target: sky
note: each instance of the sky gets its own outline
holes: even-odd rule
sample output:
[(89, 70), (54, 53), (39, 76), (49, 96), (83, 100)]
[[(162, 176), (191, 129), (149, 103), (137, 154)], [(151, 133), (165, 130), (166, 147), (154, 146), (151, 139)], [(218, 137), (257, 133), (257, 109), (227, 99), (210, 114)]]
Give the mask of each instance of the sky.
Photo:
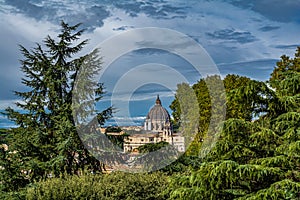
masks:
[[(35, 47), (35, 43), (42, 43), (43, 39), (48, 35), (55, 37), (59, 31), (59, 26), (61, 19), (70, 25), (81, 23), (86, 30), (81, 38), (89, 39), (89, 43), (82, 53), (89, 53), (99, 44), (115, 36), (141, 28), (152, 27), (163, 28), (179, 32), (189, 37), (202, 46), (215, 64), (221, 76), (233, 73), (259, 80), (267, 80), (276, 63), (283, 54), (293, 57), (296, 49), (300, 44), (300, 0), (288, 0), (284, 1), (274, 0), (169, 0), (116, 0), (112, 1), (108, 0), (66, 0), (62, 1), (54, 0), (0, 0), (0, 24), (1, 28), (0, 65), (0, 111), (9, 106), (14, 107), (13, 102), (18, 100), (12, 91), (22, 91), (26, 89), (21, 83), (22, 74), (19, 62), (22, 58), (18, 45), (22, 45), (29, 49)], [(105, 107), (112, 104), (111, 98), (116, 85), (129, 71), (144, 66), (144, 71), (135, 71), (140, 80), (148, 80), (151, 69), (146, 67), (153, 62), (159, 78), (171, 81), (173, 86), (163, 85), (156, 80), (152, 83), (141, 84), (133, 91), (122, 90), (127, 94), (126, 98), (117, 92), (114, 97), (118, 112), (114, 115), (126, 123), (127, 118), (132, 118), (141, 121), (155, 101), (157, 93), (161, 98), (164, 106), (170, 111), (169, 106), (173, 99), (178, 81), (173, 71), (179, 72), (191, 85), (202, 77), (185, 59), (171, 52), (155, 49), (134, 49), (134, 50), (118, 57), (105, 71), (100, 81), (105, 83), (107, 95), (101, 105)], [(4, 117), (0, 115), (0, 127), (7, 127), (13, 125)], [(119, 43), (115, 42), (113, 48), (119, 49), (127, 43)], [(122, 108), (124, 103), (128, 103), (129, 115)], [(147, 33), (142, 37), (148, 37)], [(154, 79), (157, 75), (151, 75)], [(126, 101), (129, 95), (130, 101)]]

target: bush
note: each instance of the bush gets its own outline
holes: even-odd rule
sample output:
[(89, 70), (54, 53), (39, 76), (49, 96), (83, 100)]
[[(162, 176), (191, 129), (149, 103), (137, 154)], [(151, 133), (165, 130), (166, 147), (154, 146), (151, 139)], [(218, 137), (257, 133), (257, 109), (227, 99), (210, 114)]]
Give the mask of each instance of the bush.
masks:
[(43, 182), (40, 182), (33, 186), (27, 189), (26, 198), (34, 200), (55, 199), (99, 199), (103, 200), (126, 199), (130, 200), (147, 199), (166, 199), (167, 197), (162, 194), (167, 187), (167, 176), (162, 173), (140, 174), (132, 174), (121, 172), (114, 172), (110, 174), (96, 175), (68, 176), (64, 178), (57, 178), (49, 179)]

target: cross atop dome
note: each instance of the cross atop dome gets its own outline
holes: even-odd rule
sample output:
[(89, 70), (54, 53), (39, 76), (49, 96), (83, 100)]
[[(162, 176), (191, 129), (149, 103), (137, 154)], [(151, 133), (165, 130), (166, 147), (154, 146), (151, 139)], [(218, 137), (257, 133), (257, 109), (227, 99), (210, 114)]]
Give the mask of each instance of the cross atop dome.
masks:
[(157, 105), (161, 105), (161, 101), (159, 97), (159, 95), (157, 95), (156, 103)]

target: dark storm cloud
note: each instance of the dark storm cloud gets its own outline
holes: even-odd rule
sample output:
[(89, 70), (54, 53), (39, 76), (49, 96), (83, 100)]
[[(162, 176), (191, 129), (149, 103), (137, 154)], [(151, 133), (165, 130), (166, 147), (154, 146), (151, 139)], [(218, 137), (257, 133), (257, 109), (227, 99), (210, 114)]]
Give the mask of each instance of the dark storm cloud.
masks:
[(244, 1), (236, 0), (232, 0), (229, 2), (236, 6), (244, 8), (253, 10), (253, 11), (257, 12), (273, 21), (286, 22), (294, 21), (299, 22), (300, 20), (300, 0), (287, 0), (283, 1), (279, 0), (250, 0)]
[(194, 35), (186, 34), (198, 43), (200, 44), (201, 43), (200, 38), (202, 37), (198, 35)]
[(265, 26), (258, 29), (261, 31), (266, 32), (275, 30), (281, 28), (278, 26)]
[(85, 28), (89, 30), (93, 30), (94, 28), (103, 26), (104, 23), (103, 20), (110, 16), (110, 13), (105, 6), (99, 5), (90, 5), (92, 6), (87, 5), (81, 10), (74, 10), (74, 8), (66, 6), (68, 5), (63, 2), (58, 2), (41, 5), (39, 4), (42, 2), (36, 1), (36, 4), (32, 3), (32, 1), (20, 0), (6, 0), (5, 3), (16, 8), (13, 12), (24, 14), (24, 15), (35, 19), (38, 21), (44, 19), (52, 22), (57, 25), (62, 20), (69, 22), (67, 23), (75, 24), (80, 22), (83, 23), (82, 28)]
[(274, 48), (283, 49), (297, 49), (297, 47), (300, 47), (300, 44), (293, 44), (291, 45), (278, 45), (274, 46)]
[(166, 54), (170, 53), (164, 50), (151, 48), (143, 48), (141, 49), (140, 49), (133, 51), (133, 54), (142, 55), (140, 54), (145, 55), (159, 55)]
[(227, 40), (228, 41), (241, 43), (242, 44), (249, 43), (253, 42), (257, 40), (251, 33), (246, 31), (244, 32), (240, 31), (236, 31), (233, 29), (225, 29), (221, 30), (215, 31), (212, 33), (207, 33), (207, 35), (211, 37), (213, 39)]
[(246, 76), (252, 78), (265, 81), (270, 75), (275, 65), (278, 60), (274, 59), (264, 59), (262, 60), (257, 60), (242, 62), (231, 63), (221, 64), (217, 64), (220, 70), (221, 74), (237, 74), (242, 76)]
[(134, 26), (121, 26), (117, 28), (113, 28), (114, 31), (122, 31), (134, 28)]
[(35, 5), (31, 3), (29, 2), (31, 1), (21, 0), (5, 0), (5, 3), (14, 7), (17, 8), (16, 12), (19, 12), (28, 16), (36, 19), (39, 20), (47, 16), (54, 16), (56, 13), (55, 9), (51, 8), (44, 7)]
[[(151, 0), (144, 2), (139, 2), (132, 0), (125, 1), (121, 0), (117, 1), (109, 1), (105, 0), (101, 1), (91, 1), (79, 9), (69, 6), (77, 2), (62, 1), (58, 2), (46, 1), (46, 2), (38, 0), (31, 1), (25, 0), (5, 0), (5, 4), (12, 6), (15, 8), (13, 12), (23, 14), (38, 21), (43, 19), (50, 21), (55, 24), (59, 23), (62, 20), (66, 21), (71, 24), (74, 24), (79, 22), (84, 23), (82, 27), (91, 31), (98, 27), (102, 27), (104, 23), (103, 20), (111, 16), (111, 14), (108, 7), (113, 6), (126, 12), (130, 17), (136, 17), (140, 14), (145, 14), (149, 17), (157, 19), (166, 19), (185, 18), (187, 14), (186, 6), (175, 6), (163, 0)], [(126, 27), (120, 27), (115, 30), (126, 30)]]
[(104, 24), (103, 20), (110, 16), (110, 12), (104, 7), (95, 5), (95, 6), (85, 8), (84, 10), (86, 11), (82, 12), (78, 12), (74, 13), (70, 12), (70, 14), (68, 14), (58, 17), (58, 20), (55, 20), (56, 22), (62, 20), (66, 21), (71, 24), (77, 24), (78, 22), (82, 23), (82, 26), (81, 27), (86, 29), (89, 31), (91, 31), (98, 27), (102, 27)]
[(129, 1), (118, 1), (114, 2), (114, 5), (118, 8), (124, 10), (132, 17), (137, 17), (139, 13), (143, 13), (150, 17), (154, 18), (163, 19), (184, 18), (186, 17), (186, 12), (185, 7), (180, 7), (174, 6), (170, 4), (163, 0), (151, 0), (143, 2)]

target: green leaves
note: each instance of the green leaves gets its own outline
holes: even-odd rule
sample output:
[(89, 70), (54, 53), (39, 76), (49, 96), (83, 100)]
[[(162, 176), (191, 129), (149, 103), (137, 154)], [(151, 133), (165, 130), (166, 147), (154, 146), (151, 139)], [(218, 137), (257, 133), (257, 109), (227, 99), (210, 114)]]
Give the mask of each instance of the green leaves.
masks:
[(256, 193), (252, 193), (248, 195), (243, 196), (245, 197), (238, 198), (238, 200), (254, 200), (258, 199), (267, 200), (288, 199), (299, 199), (300, 197), (300, 184), (296, 182), (292, 181), (288, 179), (284, 179), (273, 184), (268, 188), (260, 191)]
[[(292, 59), (286, 56), (282, 56), (271, 76), (269, 83), (252, 80), (245, 80), (241, 86), (228, 91), (227, 105), (231, 105), (229, 101), (234, 101), (234, 106), (237, 110), (237, 119), (228, 118), (224, 125), (223, 129), (220, 133), (220, 138), (210, 152), (203, 160), (204, 161), (198, 169), (191, 172), (180, 179), (175, 177), (170, 186), (174, 188), (171, 192), (171, 199), (248, 199), (300, 199), (300, 174), (299, 170), (300, 162), (300, 126), (299, 75), (300, 67), (299, 56), (300, 49), (299, 47), (295, 59)], [(256, 119), (250, 122), (248, 117), (240, 118), (248, 114), (238, 115), (243, 112), (243, 108), (250, 112), (251, 117), (256, 115)], [(234, 76), (227, 80), (227, 84), (234, 84)], [(236, 112), (230, 111), (230, 115)]]
[(163, 173), (141, 174), (133, 174), (127, 173), (115, 172), (110, 174), (94, 175), (88, 174), (80, 176), (65, 176), (65, 178), (53, 178), (39, 183), (27, 189), (26, 198), (34, 200), (45, 199), (96, 199), (111, 200), (118, 199), (135, 200), (166, 199), (169, 195), (164, 193), (167, 186), (167, 178)]
[[(7, 140), (10, 151), (15, 153), (8, 153), (4, 152), (3, 162), (0, 166), (8, 166), (5, 168), (10, 169), (10, 166), (16, 166), (13, 170), (6, 172), (1, 171), (7, 176), (13, 177), (3, 181), (6, 186), (5, 190), (14, 190), (19, 187), (23, 187), (25, 183), (31, 183), (37, 180), (43, 179), (50, 174), (57, 176), (62, 173), (77, 174), (79, 170), (89, 167), (95, 169), (101, 169), (100, 164), (85, 149), (76, 131), (75, 122), (72, 111), (72, 97), (75, 91), (74, 90), (75, 81), (79, 74), (82, 65), (91, 65), (92, 70), (86, 73), (81, 73), (85, 82), (85, 88), (83, 88), (82, 98), (90, 98), (92, 101), (82, 105), (79, 101), (76, 108), (80, 108), (85, 109), (94, 106), (94, 102), (101, 99), (104, 89), (103, 84), (95, 83), (92, 79), (91, 74), (98, 72), (101, 68), (101, 59), (98, 55), (98, 50), (81, 57), (73, 58), (87, 44), (87, 40), (79, 41), (81, 35), (84, 30), (77, 30), (80, 24), (71, 26), (63, 22), (61, 24), (61, 31), (56, 40), (49, 36), (46, 37), (42, 45), (38, 44), (32, 50), (28, 50), (24, 47), (20, 45), (20, 50), (24, 58), (21, 62), (21, 69), (26, 77), (21, 80), (28, 90), (14, 93), (22, 99), (23, 103), (16, 103), (22, 112), (7, 108), (5, 114), (19, 126), (8, 131), (9, 138)], [(112, 107), (105, 110), (97, 113), (98, 121), (101, 125), (112, 115)]]

